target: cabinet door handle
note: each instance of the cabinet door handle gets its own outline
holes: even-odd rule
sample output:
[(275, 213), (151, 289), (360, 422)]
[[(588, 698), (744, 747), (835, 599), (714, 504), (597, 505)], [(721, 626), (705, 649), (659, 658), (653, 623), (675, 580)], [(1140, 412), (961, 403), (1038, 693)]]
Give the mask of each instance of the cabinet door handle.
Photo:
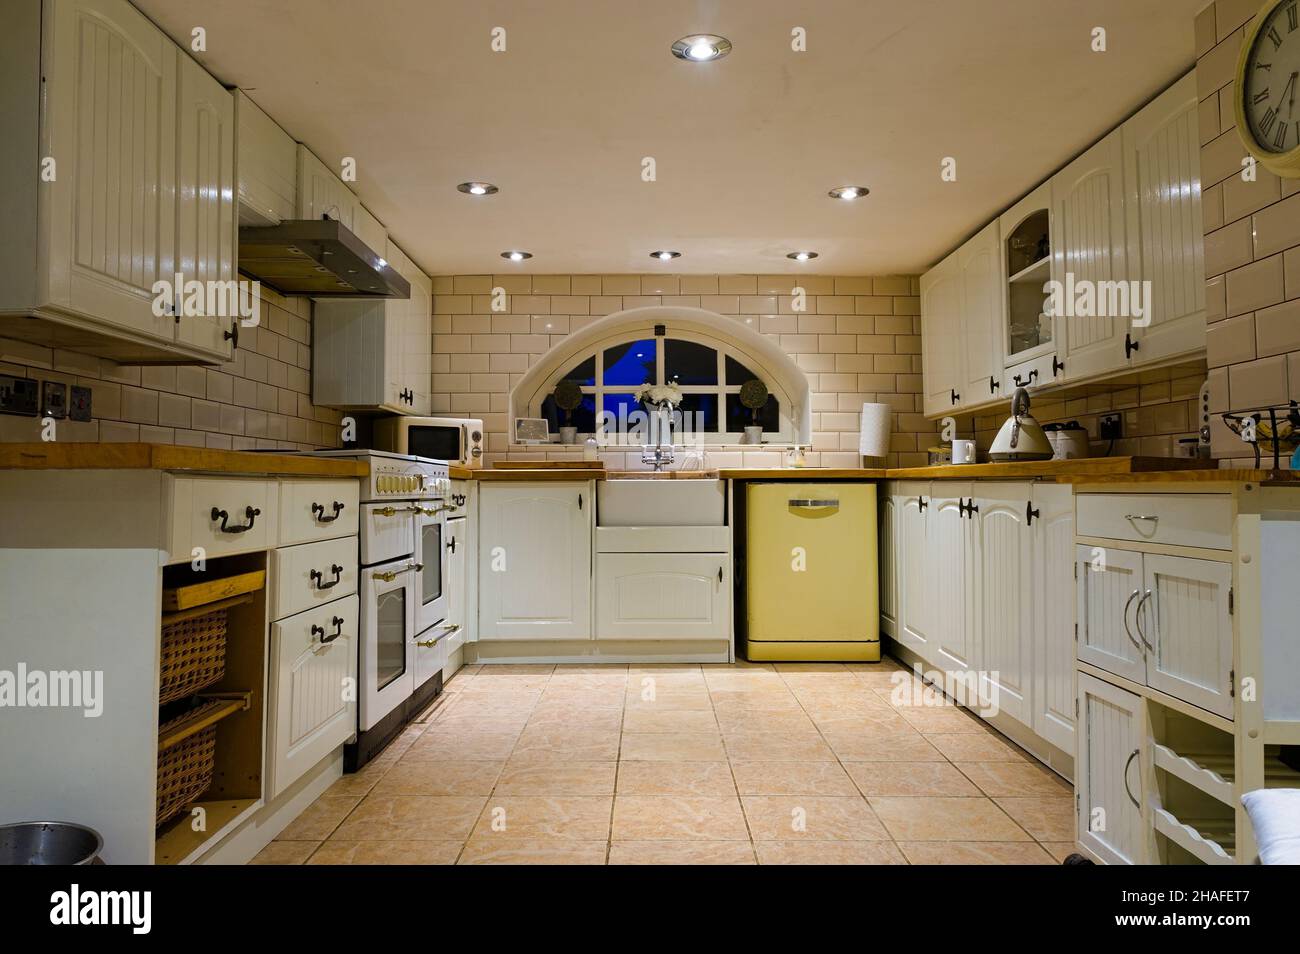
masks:
[(1038, 369), (1033, 369), (1028, 374), (1026, 378), (1022, 380), (1022, 376), (1018, 374), (1014, 376), (1014, 384), (1018, 387), (1024, 387), (1035, 382), (1039, 375)]
[(960, 394), (955, 391), (955, 389), (950, 389), (950, 394), (951, 402), (954, 406), (959, 402), (960, 398)]
[(1155, 647), (1147, 640), (1146, 635), (1141, 624), (1141, 616), (1143, 606), (1152, 595), (1152, 591), (1147, 589), (1139, 601), (1134, 612), (1134, 619), (1137, 632), (1142, 643), (1150, 653), (1155, 653)]
[(319, 638), (322, 645), (324, 645), (334, 641), (341, 636), (341, 631), (344, 620), (341, 617), (333, 616), (331, 622), (335, 629), (334, 633), (327, 633), (324, 628), (314, 624), (311, 627), (311, 634)]
[(336, 500), (332, 505), (333, 512), (331, 516), (325, 516), (326, 507), (322, 504), (313, 502), (311, 509), (314, 518), (319, 522), (328, 523), (338, 519), (341, 511), (345, 508), (345, 504)]
[(1001, 385), (1000, 381), (996, 381), (990, 374), (989, 381), (990, 394), (996, 394)]
[(1140, 801), (1133, 796), (1129, 785), (1128, 776), (1129, 770), (1133, 761), (1139, 754), (1140, 749), (1135, 749), (1130, 755), (1127, 760), (1124, 767), (1123, 774), (1124, 785), (1126, 793), (1134, 805), (1140, 809), (1141, 805)]
[(918, 509), (920, 512), (924, 512), (928, 505), (927, 501), (922, 497), (918, 497)]
[(239, 346), (239, 318), (234, 318), (231, 324), (231, 330), (223, 332), (223, 340), (232, 340), (232, 351), (237, 350)]
[(1054, 354), (1052, 365), (1053, 377), (1055, 378), (1058, 374), (1064, 370), (1064, 362), (1059, 361)]
[(211, 508), (210, 518), (213, 522), (220, 521), (219, 531), (228, 534), (236, 534), (245, 532), (253, 528), (256, 516), (261, 514), (260, 509), (249, 506), (244, 510), (247, 523), (242, 525), (228, 525), (229, 515), (227, 511), (216, 507)]
[(1126, 514), (1125, 519), (1132, 521), (1142, 520), (1146, 521), (1150, 521), (1154, 523), (1158, 522), (1159, 517), (1156, 515)]
[(1026, 520), (1028, 526), (1032, 526), (1033, 520), (1040, 516), (1040, 510), (1032, 508), (1032, 500), (1026, 503)]
[(453, 553), (455, 552), (456, 548), (456, 539), (453, 535), (446, 544), (446, 548)]
[(1134, 637), (1128, 623), (1128, 610), (1134, 599), (1139, 596), (1141, 590), (1135, 589), (1127, 599), (1122, 612), (1122, 621), (1124, 630), (1127, 636), (1140, 653), (1145, 657), (1145, 651), (1143, 647)]
[(578, 496), (578, 506), (579, 510), (583, 510), (583, 495), (580, 493)]
[(334, 573), (334, 578), (330, 583), (323, 582), (324, 573), (321, 571), (314, 569), (310, 571), (309, 577), (316, 589), (321, 590), (325, 590), (335, 587), (341, 580), (341, 575), (343, 568), (336, 564), (331, 564), (330, 572)]
[(1125, 354), (1127, 359), (1131, 356), (1132, 352), (1136, 351), (1140, 349), (1140, 342), (1136, 341), (1132, 338), (1131, 334), (1126, 332), (1125, 345)]
[(718, 582), (722, 583), (724, 579), (724, 567), (720, 566), (718, 570)]

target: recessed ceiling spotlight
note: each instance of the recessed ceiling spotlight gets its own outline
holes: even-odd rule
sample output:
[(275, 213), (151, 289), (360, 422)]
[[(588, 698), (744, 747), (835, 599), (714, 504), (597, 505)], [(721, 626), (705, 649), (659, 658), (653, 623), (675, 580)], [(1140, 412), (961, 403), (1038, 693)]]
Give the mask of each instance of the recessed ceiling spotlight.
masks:
[(531, 253), (519, 250), (509, 250), (501, 253), (501, 257), (505, 258), (511, 261), (516, 262), (524, 261), (533, 257)]
[(650, 257), (663, 261), (668, 261), (680, 257), (681, 253), (676, 251), (661, 250), (650, 253)]
[(490, 183), (477, 181), (471, 181), (458, 184), (457, 189), (463, 193), (475, 196), (491, 195), (495, 194), (499, 191), (498, 187)]
[(802, 262), (808, 261), (819, 257), (819, 253), (812, 251), (795, 251), (787, 254), (787, 258)]
[(695, 62), (706, 62), (719, 59), (728, 54), (732, 48), (730, 41), (723, 37), (715, 35), (691, 35), (678, 40), (671, 46), (672, 54), (680, 59)]
[(830, 197), (843, 200), (853, 200), (866, 196), (870, 191), (867, 187), (859, 186), (843, 186), (831, 190), (827, 193)]

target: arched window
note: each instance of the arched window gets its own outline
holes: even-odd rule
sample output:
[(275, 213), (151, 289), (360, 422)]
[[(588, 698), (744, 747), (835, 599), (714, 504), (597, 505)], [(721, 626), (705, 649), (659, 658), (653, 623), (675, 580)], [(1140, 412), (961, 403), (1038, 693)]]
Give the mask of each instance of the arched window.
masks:
[[(669, 331), (657, 335), (652, 327), (606, 339), (566, 361), (567, 367), (550, 375), (528, 403), (531, 414), (547, 419), (553, 433), (566, 423), (565, 412), (556, 405), (553, 394), (556, 384), (565, 380), (577, 383), (583, 395), (582, 404), (568, 416), (567, 423), (577, 427), (580, 437), (595, 434), (603, 411), (616, 421), (644, 408), (635, 399), (635, 392), (642, 384), (677, 384), (683, 395), (680, 411), (690, 413), (698, 437), (707, 443), (740, 443), (746, 426), (762, 425), (765, 441), (790, 441), (793, 433), (790, 400), (783, 390), (761, 371), (757, 360), (729, 343), (689, 331)], [(740, 387), (754, 378), (763, 381), (770, 393), (766, 404), (756, 416), (740, 402)], [(611, 440), (618, 439), (607, 431)]]

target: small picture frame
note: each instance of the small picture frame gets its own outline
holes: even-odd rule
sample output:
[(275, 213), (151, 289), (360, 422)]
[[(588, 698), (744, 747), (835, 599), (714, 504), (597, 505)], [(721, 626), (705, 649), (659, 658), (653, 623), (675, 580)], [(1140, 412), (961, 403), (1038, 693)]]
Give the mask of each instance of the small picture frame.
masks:
[(516, 418), (514, 422), (514, 444), (529, 444), (550, 443), (549, 422), (543, 418)]

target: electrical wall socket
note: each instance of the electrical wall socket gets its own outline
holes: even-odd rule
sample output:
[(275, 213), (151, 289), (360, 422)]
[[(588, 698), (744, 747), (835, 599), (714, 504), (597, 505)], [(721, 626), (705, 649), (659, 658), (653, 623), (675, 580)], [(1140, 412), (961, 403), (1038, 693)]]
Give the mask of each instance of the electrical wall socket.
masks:
[(1099, 419), (1099, 437), (1103, 440), (1111, 440), (1123, 438), (1123, 414), (1115, 413), (1101, 415)]
[(38, 410), (39, 398), (38, 380), (27, 378), (19, 378), (8, 375), (0, 375), (0, 412), (28, 416), (35, 416)]

